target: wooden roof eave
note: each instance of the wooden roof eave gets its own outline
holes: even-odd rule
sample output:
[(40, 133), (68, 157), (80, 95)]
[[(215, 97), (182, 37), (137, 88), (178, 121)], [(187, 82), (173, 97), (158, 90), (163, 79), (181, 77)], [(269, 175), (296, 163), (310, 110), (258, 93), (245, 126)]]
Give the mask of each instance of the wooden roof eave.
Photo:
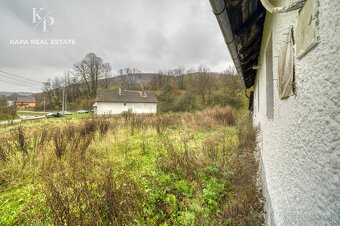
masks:
[[(224, 36), (229, 32), (229, 36), (233, 38), (233, 42), (238, 52), (232, 58), (234, 62), (235, 66), (238, 70), (238, 74), (242, 76), (242, 81), (245, 87), (248, 88), (252, 87), (254, 84), (256, 74), (256, 70), (252, 67), (257, 64), (262, 38), (263, 28), (266, 12), (259, 0), (210, 0), (213, 9), (216, 15), (216, 8), (219, 9), (218, 13), (225, 14), (224, 16), (229, 24), (230, 29), (226, 31), (225, 27), (221, 26), (220, 17), (216, 16), (218, 21), (219, 21), (220, 27)], [(222, 5), (221, 1), (225, 3), (225, 7), (224, 12), (222, 12), (221, 8), (216, 7), (216, 4)], [(227, 41), (228, 48), (230, 51), (230, 48)]]

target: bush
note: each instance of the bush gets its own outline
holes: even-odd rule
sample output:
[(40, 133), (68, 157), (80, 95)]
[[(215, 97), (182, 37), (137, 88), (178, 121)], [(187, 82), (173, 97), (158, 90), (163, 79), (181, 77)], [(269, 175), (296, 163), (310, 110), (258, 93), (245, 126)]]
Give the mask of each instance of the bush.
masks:
[(16, 106), (0, 106), (0, 120), (13, 120), (18, 117), (17, 114), (16, 110)]
[(211, 109), (207, 109), (201, 112), (196, 113), (194, 116), (194, 123), (199, 126), (203, 128), (213, 128), (221, 126), (232, 126), (236, 124), (236, 118), (234, 109), (229, 106), (224, 107), (216, 106), (215, 107)]

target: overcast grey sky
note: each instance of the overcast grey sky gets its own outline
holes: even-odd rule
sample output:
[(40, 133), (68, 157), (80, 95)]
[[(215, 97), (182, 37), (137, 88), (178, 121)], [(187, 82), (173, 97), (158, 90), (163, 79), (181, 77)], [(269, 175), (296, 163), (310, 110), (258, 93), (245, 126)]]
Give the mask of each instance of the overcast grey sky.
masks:
[[(212, 71), (221, 71), (231, 64), (231, 59), (208, 0), (1, 0), (0, 5), (0, 71), (21, 75), (27, 78), (43, 82), (50, 78), (63, 75), (64, 71), (72, 68), (73, 64), (83, 58), (86, 53), (93, 52), (102, 57), (104, 61), (110, 63), (114, 72), (121, 68), (130, 67), (135, 67), (144, 72), (156, 72), (160, 69), (164, 70), (174, 68), (181, 65), (188, 69), (202, 65), (208, 65)], [(11, 75), (0, 73), (0, 91), (39, 91), (39, 85), (34, 85), (29, 82), (17, 81), (5, 77), (14, 77)], [(72, 39), (76, 41), (74, 45), (31, 44), (31, 40), (47, 40), (49, 43), (51, 39)], [(44, 17), (49, 11), (50, 13), (46, 18), (46, 32), (43, 32), (44, 26)], [(26, 39), (29, 43), (17, 43)], [(38, 9), (33, 16), (33, 7)], [(32, 23), (34, 16), (36, 23)], [(45, 8), (39, 12), (39, 8)]]

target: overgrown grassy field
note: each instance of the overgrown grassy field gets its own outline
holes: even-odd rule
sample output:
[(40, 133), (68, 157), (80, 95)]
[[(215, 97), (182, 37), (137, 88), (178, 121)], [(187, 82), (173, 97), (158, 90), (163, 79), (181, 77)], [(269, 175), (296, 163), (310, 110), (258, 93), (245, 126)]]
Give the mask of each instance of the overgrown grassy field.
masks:
[(255, 132), (242, 116), (236, 117), (234, 110), (230, 107), (216, 108), (195, 113), (154, 115), (136, 115), (128, 114), (112, 117), (54, 120), (46, 120), (18, 125), (0, 132), (0, 225), (16, 224), (61, 225), (95, 224), (128, 225), (257, 225), (263, 224), (261, 195), (257, 192), (256, 183), (257, 164), (254, 158), (255, 142)]

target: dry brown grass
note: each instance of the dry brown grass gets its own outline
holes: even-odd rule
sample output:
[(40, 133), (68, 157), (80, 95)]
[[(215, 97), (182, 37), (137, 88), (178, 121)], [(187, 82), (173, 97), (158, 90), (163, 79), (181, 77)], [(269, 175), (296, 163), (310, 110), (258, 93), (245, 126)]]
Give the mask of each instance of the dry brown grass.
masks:
[[(176, 211), (189, 211), (191, 199), (195, 198), (199, 210), (195, 213), (195, 225), (207, 225), (207, 219), (214, 219), (214, 225), (223, 225), (229, 223), (233, 225), (259, 225), (263, 224), (261, 196), (256, 189), (257, 163), (254, 156), (256, 132), (249, 123), (241, 122), (235, 130), (236, 118), (234, 110), (229, 107), (216, 107), (194, 114), (136, 115), (128, 113), (121, 116), (95, 118), (90, 120), (81, 120), (77, 123), (67, 123), (60, 125), (44, 125), (33, 130), (20, 126), (12, 131), (10, 139), (2, 134), (0, 138), (0, 160), (10, 166), (0, 172), (0, 186), (9, 187), (17, 183), (23, 183), (17, 175), (22, 172), (22, 177), (28, 178), (32, 172), (40, 176), (46, 205), (54, 225), (78, 225), (107, 224), (117, 225), (160, 224), (165, 222), (177, 224)], [(133, 172), (142, 155), (155, 158), (154, 174), (140, 175)], [(172, 184), (179, 180), (196, 190), (194, 194), (179, 190)], [(165, 197), (157, 197), (155, 201), (150, 191), (146, 191), (145, 180), (151, 190), (156, 188), (156, 194), (166, 190)], [(131, 152), (131, 143), (138, 135), (141, 140), (138, 152)], [(141, 131), (147, 131), (152, 134), (152, 138), (161, 141), (150, 148), (150, 142)], [(103, 153), (95, 152), (95, 148), (104, 141), (108, 143), (110, 150), (101, 150)], [(113, 162), (112, 155), (104, 159), (104, 153), (114, 152), (121, 154), (119, 161)], [(171, 175), (172, 181), (166, 183), (158, 178), (158, 175)], [(196, 129), (204, 131), (205, 136), (198, 142), (195, 134)], [(26, 166), (11, 164), (14, 159), (25, 159)], [(202, 198), (207, 189), (214, 193), (216, 185), (216, 196)], [(169, 201), (169, 194), (176, 196), (175, 205)], [(34, 183), (32, 177), (27, 183)], [(141, 153), (137, 158), (135, 153)], [(216, 181), (209, 181), (212, 177)]]
[(264, 198), (260, 192), (256, 183), (257, 177), (258, 163), (255, 158), (256, 146), (256, 130), (251, 125), (250, 121), (242, 121), (239, 127), (240, 129), (238, 135), (239, 140), (238, 151), (230, 152), (227, 165), (228, 163), (231, 173), (230, 180), (232, 184), (231, 188), (231, 192), (228, 198), (229, 202), (224, 205), (222, 213), (223, 218), (229, 219), (233, 225), (260, 225), (264, 224), (263, 213), (263, 202)]
[(102, 167), (102, 173), (98, 177), (93, 177), (86, 172), (86, 165), (82, 164), (77, 166), (73, 164), (69, 169), (61, 168), (51, 174), (44, 175), (45, 187), (44, 194), (45, 192), (48, 207), (50, 208), (54, 224), (59, 225), (79, 225), (77, 224), (87, 225), (106, 224), (109, 222), (114, 225), (132, 224), (132, 222), (138, 222), (138, 217), (142, 216), (144, 194), (141, 186), (137, 184), (134, 180), (127, 175), (122, 173), (113, 173), (116, 169), (109, 165)]
[(215, 106), (215, 107), (211, 109), (207, 109), (201, 112), (198, 112), (194, 114), (186, 113), (183, 117), (186, 122), (188, 122), (188, 125), (193, 128), (198, 128), (213, 129), (222, 126), (234, 126), (236, 123), (236, 115), (235, 111), (232, 107), (228, 106), (222, 107), (219, 106)]

